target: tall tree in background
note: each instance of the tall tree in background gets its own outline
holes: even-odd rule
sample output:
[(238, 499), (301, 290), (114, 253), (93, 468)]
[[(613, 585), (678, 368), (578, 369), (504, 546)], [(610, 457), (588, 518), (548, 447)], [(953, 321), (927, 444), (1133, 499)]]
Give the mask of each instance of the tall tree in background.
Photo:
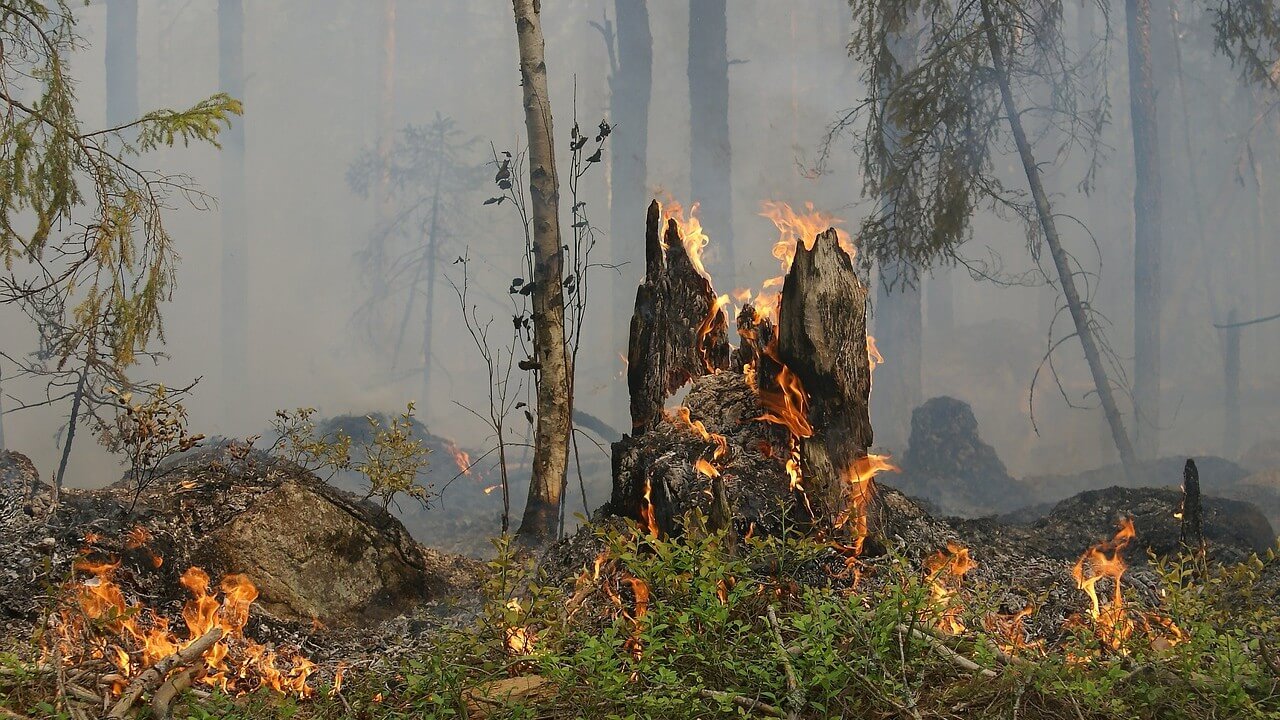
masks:
[[(637, 285), (643, 264), (639, 244), (630, 240), (648, 205), (647, 171), (648, 131), (652, 81), (653, 43), (646, 0), (615, 0), (616, 44), (616, 61), (610, 80), (610, 117), (615, 124), (610, 171), (610, 261), (619, 271), (614, 276), (615, 288), (610, 325), (612, 332), (611, 349), (625, 354), (629, 318), (634, 294), (626, 290)], [(626, 412), (626, 383), (614, 382), (614, 406), (621, 414)]]
[(1154, 457), (1158, 450), (1160, 423), (1160, 384), (1161, 350), (1160, 346), (1162, 221), (1161, 214), (1161, 171), (1155, 84), (1152, 67), (1151, 40), (1152, 33), (1151, 0), (1125, 0), (1130, 108), (1135, 171), (1134, 202), (1134, 422), (1135, 447), (1139, 457)]
[[(249, 273), (245, 186), (245, 132), (243, 123), (236, 123), (222, 135), (220, 200), (222, 248), (221, 271), (221, 318), (223, 393), (226, 404), (225, 410), (229, 416), (235, 394), (230, 390), (247, 380), (249, 301)], [(244, 13), (243, 0), (218, 0), (219, 84), (222, 92), (237, 98), (244, 98), (243, 38), (244, 34)]]
[(564, 253), (559, 221), (559, 183), (554, 154), (554, 135), (539, 0), (512, 0), (519, 50), (524, 112), (528, 142), (529, 186), (533, 232), (533, 283), (534, 360), (538, 371), (536, 394), (537, 410), (532, 476), (523, 517), (517, 536), (521, 543), (535, 547), (552, 541), (557, 537), (560, 504), (567, 467), (571, 422), (570, 374), (565, 343), (565, 318), (563, 285)]
[[(880, 200), (880, 210), (862, 223), (860, 263), (895, 261), (904, 269), (920, 269), (957, 254), (960, 245), (972, 237), (972, 217), (981, 209), (1016, 215), (1026, 228), (1029, 253), (1035, 257), (1042, 242), (1049, 246), (1057, 281), (1065, 297), (1079, 341), (1125, 468), (1131, 471), (1135, 454), (1116, 405), (1105, 362), (1118, 363), (1099, 339), (1103, 331), (1088, 296), (1076, 286), (1083, 271), (1066, 250), (1028, 138), (1041, 136), (1044, 126), (1025, 132), (1024, 115), (1069, 133), (1077, 146), (1094, 147), (1105, 110), (1105, 76), (1089, 58), (1073, 59), (1063, 40), (1062, 17), (1054, 0), (986, 0), (956, 8), (947, 0), (851, 0), (855, 26), (849, 53), (862, 64), (865, 86), (876, 92), (838, 122), (837, 129), (865, 123), (853, 131), (866, 179), (866, 193)], [(947, 20), (930, 22), (919, 34), (915, 66), (903, 68), (895, 53), (894, 40), (915, 14), (921, 17)], [(1031, 196), (1006, 188), (994, 171), (1010, 138), (1025, 172)]]
[(138, 0), (106, 0), (106, 45), (104, 53), (106, 69), (106, 119), (108, 127), (117, 127), (137, 119), (139, 112), (138, 79)]
[(727, 42), (727, 0), (690, 0), (688, 55), (688, 74), (690, 97), (691, 143), (691, 201), (700, 203), (700, 222), (714, 242), (712, 247), (721, 254), (712, 265), (717, 283), (724, 287), (736, 287), (736, 268), (732, 225), (731, 158), (729, 123), (729, 92)]
[(391, 195), (391, 154), (396, 132), (394, 125), (395, 113), (396, 39), (397, 0), (383, 0), (382, 9), (381, 48), (377, 110), (377, 152), (381, 167), (373, 193), (377, 216), (377, 226), (370, 251), (369, 263), (377, 276), (384, 272), (386, 246), (393, 214)]
[[(882, 447), (904, 450), (909, 438), (911, 413), (922, 401), (922, 299), (919, 274), (900, 259), (884, 259), (879, 264), (880, 275), (873, 307), (877, 348), (894, 360), (881, 366), (875, 376), (875, 401), (872, 405), (877, 440)], [(882, 92), (889, 94), (900, 73), (908, 70), (914, 65), (915, 45), (913, 22), (907, 19), (904, 25), (893, 32), (888, 41), (888, 50), (892, 53), (896, 68), (888, 70), (881, 78), (885, 86)], [(897, 148), (904, 130), (896, 119), (890, 118), (883, 124), (884, 142), (889, 148)], [(895, 214), (890, 206), (880, 209), (891, 224)], [(880, 199), (886, 204), (895, 202), (891, 193)]]
[[(68, 58), (83, 48), (67, 4), (34, 0), (16, 0), (0, 7), (0, 46), (24, 51), (0, 54), (0, 76), (33, 81), (0, 93), (0, 146), (24, 150), (6, 156), (0, 194), (0, 303), (23, 311), (39, 335), (38, 351), (20, 356), (0, 350), (0, 361), (18, 368), (6, 378), (33, 377), (45, 381), (43, 398), (13, 408), (48, 406), (72, 399), (72, 420), (107, 403), (108, 387), (136, 391), (126, 372), (148, 353), (148, 344), (163, 339), (161, 306), (171, 297), (177, 254), (163, 218), (175, 193), (201, 206), (204, 196), (182, 177), (139, 169), (134, 159), (160, 148), (195, 142), (214, 143), (242, 106), (226, 94), (217, 94), (184, 111), (157, 110), (138, 117), (114, 118), (112, 126), (99, 130), (86, 130), (76, 113), (75, 82), (67, 73)], [(109, 32), (109, 83), (121, 88), (110, 113), (123, 112), (122, 105), (136, 102), (136, 7), (109, 5), (109, 26), (121, 29)], [(75, 425), (69, 425), (63, 455), (69, 450)]]

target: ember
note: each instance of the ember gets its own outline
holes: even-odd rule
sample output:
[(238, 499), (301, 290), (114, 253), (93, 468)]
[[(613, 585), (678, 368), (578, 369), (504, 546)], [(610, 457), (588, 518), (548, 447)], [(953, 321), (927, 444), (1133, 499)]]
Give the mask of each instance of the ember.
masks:
[(940, 551), (925, 560), (926, 579), (929, 584), (931, 608), (936, 615), (936, 627), (940, 632), (950, 635), (959, 635), (967, 629), (961, 619), (964, 608), (958, 597), (963, 576), (978, 565), (970, 556), (969, 549), (949, 541), (946, 552)]

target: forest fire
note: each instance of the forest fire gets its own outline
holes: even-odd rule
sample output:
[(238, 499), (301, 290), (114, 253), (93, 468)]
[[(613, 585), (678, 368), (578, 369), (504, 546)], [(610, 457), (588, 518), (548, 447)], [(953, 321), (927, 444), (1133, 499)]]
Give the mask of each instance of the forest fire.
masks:
[(317, 666), (297, 653), (281, 653), (246, 638), (243, 632), (258, 591), (245, 575), (226, 575), (219, 585), (221, 600), (209, 593), (209, 574), (197, 567), (191, 567), (181, 576), (181, 583), (192, 595), (181, 610), (187, 633), (182, 639), (170, 627), (169, 620), (150, 608), (126, 601), (124, 592), (113, 576), (122, 564), (118, 561), (94, 561), (83, 557), (74, 564), (75, 573), (89, 577), (73, 580), (65, 589), (66, 606), (59, 614), (52, 647), (46, 647), (46, 654), (55, 653), (68, 667), (106, 659), (116, 670), (110, 682), (112, 693), (119, 696), (132, 679), (163, 661), (173, 662), (172, 658), (215, 629), (219, 631), (217, 640), (202, 655), (202, 660), (196, 667), (196, 681), (235, 695), (263, 688), (304, 698), (314, 693), (307, 681)]

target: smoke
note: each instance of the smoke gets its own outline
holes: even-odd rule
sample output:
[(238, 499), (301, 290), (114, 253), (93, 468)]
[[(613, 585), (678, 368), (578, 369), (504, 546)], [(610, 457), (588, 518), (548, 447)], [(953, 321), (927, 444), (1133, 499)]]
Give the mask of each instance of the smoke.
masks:
[[(177, 386), (201, 378), (189, 403), (193, 430), (237, 438), (263, 432), (276, 409), (315, 405), (323, 415), (397, 409), (421, 396), (420, 372), (401, 361), (393, 372), (386, 343), (373, 343), (355, 311), (368, 299), (356, 259), (378, 224), (377, 208), (353, 192), (346, 179), (350, 164), (377, 145), (381, 17), (370, 4), (282, 0), (246, 4), (244, 122), (248, 242), (248, 375), (229, 379), (221, 374), (221, 213), (175, 206), (168, 223), (182, 254), (174, 300), (166, 309), (167, 362), (139, 373)], [(1276, 226), (1273, 184), (1275, 127), (1263, 124), (1273, 146), (1237, 162), (1259, 99), (1237, 91), (1230, 70), (1191, 32), (1185, 40), (1195, 157), (1183, 153), (1176, 93), (1161, 93), (1166, 172), (1165, 451), (1214, 454), (1222, 450), (1222, 357), (1206, 294), (1209, 285), (1244, 318), (1280, 310), (1280, 289), (1268, 280), (1280, 266), (1275, 244), (1262, 241)], [(868, 210), (852, 149), (838, 143), (824, 175), (808, 173), (827, 126), (863, 94), (844, 49), (850, 24), (845, 2), (729, 3), (730, 118), (737, 277), (757, 282), (776, 274), (773, 225), (757, 214), (763, 199), (808, 202), (846, 218), (851, 231)], [(924, 276), (923, 398), (947, 393), (972, 403), (983, 432), (1015, 475), (1082, 469), (1109, 462), (1113, 455), (1099, 411), (1068, 409), (1054, 380), (1043, 374), (1035, 401), (1037, 436), (1028, 411), (1029, 384), (1045, 350), (1054, 299), (1045, 289), (975, 281), (964, 269), (945, 268)], [(474, 163), (524, 143), (514, 33), (506, 0), (437, 0), (398, 5), (394, 125), (429, 124), (437, 113), (452, 117), (466, 137), (477, 139)], [(478, 454), (494, 442), (485, 424), (466, 410), (487, 408), (487, 379), (445, 278), (461, 279), (457, 256), (468, 254), (479, 318), (493, 317), (493, 338), (505, 343), (511, 323), (507, 292), (512, 278), (523, 277), (523, 235), (509, 206), (482, 205), (492, 188), (483, 188), (451, 220), (433, 300), (435, 391), (417, 413), (432, 431)], [(1094, 239), (1075, 226), (1068, 239), (1096, 288), (1096, 307), (1112, 321), (1109, 334), (1121, 358), (1132, 357), (1132, 171), (1123, 103), (1117, 102), (1097, 191), (1089, 198), (1078, 194), (1079, 163), (1056, 161), (1046, 176), (1062, 210), (1089, 228)], [(141, 107), (186, 106), (218, 90), (215, 3), (142, 3), (138, 32)], [(576, 0), (543, 4), (553, 107), (565, 171), (573, 113), (584, 128), (594, 128), (607, 111), (609, 59), (595, 23), (613, 15), (613, 0)], [(655, 46), (649, 145), (649, 184), (690, 201), (686, 3), (658, 0), (648, 3)], [(609, 389), (623, 370), (618, 347), (608, 347), (610, 302), (589, 307), (577, 381), (579, 407), (619, 429), (630, 426), (626, 408), (611, 405)], [(1243, 335), (1244, 448), (1277, 419), (1279, 330), (1264, 324)], [(101, 4), (75, 9), (87, 47), (72, 60), (82, 115), (91, 125), (103, 123), (105, 14)], [(7, 446), (29, 453), (45, 475), (54, 469), (66, 405), (4, 415)], [(633, 294), (642, 269), (644, 196), (611, 200), (634, 218), (630, 265), (593, 271), (588, 290), (593, 298)], [(1031, 268), (1021, 226), (987, 216), (978, 219), (968, 257), (1000, 256), (1012, 273)], [(158, 153), (142, 161), (148, 166), (189, 174), (212, 192), (220, 183), (217, 151), (194, 147)], [(69, 474), (71, 486), (98, 486), (120, 477), (114, 461), (85, 436), (75, 449)], [(1087, 374), (1073, 344), (1054, 356), (1062, 387), (1073, 400), (1092, 407)], [(593, 167), (581, 197), (595, 226), (609, 227), (608, 169)], [(20, 353), (34, 347), (35, 337), (14, 308), (1, 307), (0, 333), (7, 351)], [(42, 400), (42, 387), (4, 374), (4, 408)], [(1210, 250), (1206, 267), (1191, 203), (1203, 206)], [(1112, 53), (1112, 93), (1123, 98), (1123, 53)], [(1193, 198), (1187, 171), (1194, 166), (1201, 194)], [(617, 134), (628, 132), (629, 118), (610, 118)], [(707, 226), (712, 259), (721, 229)], [(522, 433), (527, 421), (517, 411), (510, 423)], [(895, 348), (880, 345), (890, 367)], [(425, 303), (418, 297), (413, 327)]]

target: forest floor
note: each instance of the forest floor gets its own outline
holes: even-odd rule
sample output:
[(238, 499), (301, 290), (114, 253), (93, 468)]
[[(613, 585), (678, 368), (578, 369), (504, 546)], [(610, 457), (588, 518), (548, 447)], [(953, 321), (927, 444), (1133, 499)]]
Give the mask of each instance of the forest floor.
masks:
[[(1156, 604), (1126, 585), (1117, 597), (1103, 580), (1100, 614), (1080, 613), (1050, 632), (1030, 632), (1035, 610), (1009, 615), (993, 604), (998, 588), (944, 571), (926, 573), (892, 550), (875, 562), (851, 562), (843, 575), (815, 584), (814, 575), (832, 548), (809, 540), (748, 539), (733, 546), (720, 534), (691, 531), (679, 540), (660, 539), (617, 520), (561, 549), (570, 565), (597, 552), (578, 572), (564, 573), (519, 556), (502, 543), (478, 590), (460, 593), (446, 622), (403, 630), (420, 640), (396, 647), (371, 634), (359, 661), (334, 666), (329, 655), (305, 684), (283, 692), (262, 688), (223, 692), (199, 681), (164, 708), (142, 699), (130, 716), (249, 719), (548, 718), (674, 718), (763, 717), (1174, 719), (1280, 718), (1280, 627), (1273, 587), (1280, 565), (1274, 554), (1223, 566), (1193, 557), (1157, 562), (1151, 569), (1159, 584)], [(0, 716), (11, 718), (98, 718), (104, 710), (68, 688), (67, 672), (50, 672), (40, 666), (39, 636), (0, 658)]]

